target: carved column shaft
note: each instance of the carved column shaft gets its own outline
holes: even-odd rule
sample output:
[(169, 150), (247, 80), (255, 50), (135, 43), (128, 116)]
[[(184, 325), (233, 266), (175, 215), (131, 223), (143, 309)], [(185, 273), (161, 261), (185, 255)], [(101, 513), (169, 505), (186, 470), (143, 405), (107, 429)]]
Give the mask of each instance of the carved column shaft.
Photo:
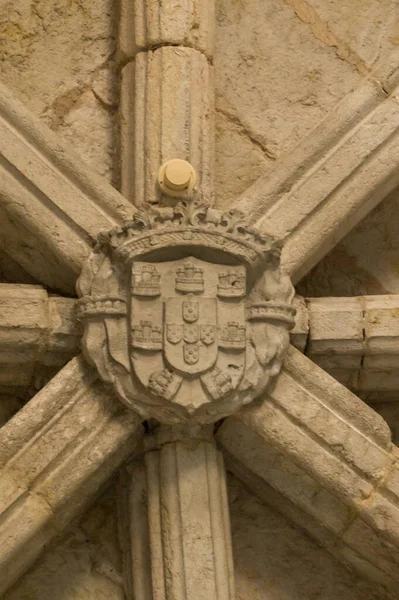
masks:
[(223, 458), (212, 439), (203, 440), (172, 441), (146, 453), (143, 461), (136, 463), (131, 476), (131, 488), (129, 502), (130, 516), (131, 562), (132, 598), (143, 600), (234, 600), (233, 566), (230, 529)]
[(214, 135), (214, 98), (212, 68), (214, 9), (214, 0), (189, 0), (183, 3), (165, 3), (125, 0), (122, 5), (119, 42), (121, 59), (127, 65), (122, 69), (120, 122), (121, 126), (121, 192), (134, 203), (158, 202), (161, 193), (157, 185), (158, 168), (166, 161), (177, 158), (187, 160), (194, 168), (198, 176), (198, 186), (209, 200), (213, 197)]

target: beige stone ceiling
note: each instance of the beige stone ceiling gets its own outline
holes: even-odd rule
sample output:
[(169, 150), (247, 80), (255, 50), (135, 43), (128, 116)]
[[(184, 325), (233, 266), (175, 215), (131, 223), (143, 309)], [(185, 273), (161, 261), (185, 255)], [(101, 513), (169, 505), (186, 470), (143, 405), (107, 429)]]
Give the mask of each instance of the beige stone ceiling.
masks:
[[(215, 55), (217, 139), (216, 189), (218, 206), (226, 207), (262, 175), (272, 174), (277, 161), (293, 150), (345, 96), (360, 85), (363, 79), (385, 54), (399, 45), (399, 4), (394, 0), (334, 0), (219, 0), (217, 4), (218, 24)], [(118, 99), (115, 93), (121, 63), (115, 46), (117, 14), (112, 0), (0, 0), (0, 78), (16, 91), (25, 105), (112, 184), (119, 184), (116, 172), (118, 139), (117, 126)], [(238, 600), (250, 597), (264, 599), (264, 589), (269, 586), (276, 598), (282, 593), (291, 598), (328, 600), (339, 596), (344, 600), (379, 600), (383, 597), (370, 586), (347, 572), (326, 552), (321, 554), (316, 544), (296, 533), (287, 522), (267, 513), (268, 509), (234, 482), (231, 487), (236, 554), (243, 557), (237, 572)], [(398, 192), (394, 191), (331, 251), (299, 284), (298, 292), (306, 296), (344, 296), (399, 293), (399, 241)], [(79, 527), (70, 531), (54, 553), (49, 551), (42, 565), (5, 596), (5, 600), (32, 600), (32, 580), (41, 600), (53, 599), (60, 572), (67, 590), (62, 600), (73, 598), (122, 598), (118, 552), (110, 547), (115, 543), (113, 500), (106, 497), (86, 516)], [(289, 541), (289, 550), (279, 547), (277, 555), (284, 562), (285, 552), (306, 554), (308, 565), (286, 589), (287, 578), (273, 563), (267, 572), (258, 557), (274, 548), (265, 543), (264, 536), (279, 534)], [(36, 284), (35, 280), (4, 251), (0, 257), (0, 282)], [(397, 404), (392, 402), (379, 406), (379, 412), (389, 421), (394, 432), (399, 418)], [(6, 418), (19, 408), (20, 403), (14, 395), (0, 397)], [(250, 545), (247, 530), (252, 531), (257, 544)], [(256, 537), (255, 530), (263, 527), (262, 536)], [(85, 535), (90, 539), (88, 550), (84, 543)], [(97, 535), (102, 528), (107, 530), (103, 537)], [(364, 546), (370, 542), (364, 533)], [(295, 521), (287, 508), (286, 515)]]

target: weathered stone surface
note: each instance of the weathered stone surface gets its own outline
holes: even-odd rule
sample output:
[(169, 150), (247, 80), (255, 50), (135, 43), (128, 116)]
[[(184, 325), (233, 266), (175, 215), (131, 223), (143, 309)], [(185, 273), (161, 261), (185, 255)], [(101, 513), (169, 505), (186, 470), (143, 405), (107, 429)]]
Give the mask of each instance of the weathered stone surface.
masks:
[(233, 529), (233, 546), (235, 561), (237, 600), (246, 600), (254, 598), (258, 600), (320, 600), (335, 600), (339, 597), (343, 600), (384, 600), (389, 597), (382, 589), (359, 579), (353, 572), (348, 570), (335, 558), (301, 531), (299, 527), (293, 527), (280, 513), (284, 498), (277, 496), (275, 505), (263, 499), (266, 504), (262, 503), (245, 489), (235, 478), (231, 477), (229, 481), (229, 490), (230, 506)]
[(207, 433), (208, 440), (194, 438), (186, 441), (174, 441), (166, 430), (162, 433), (162, 426), (159, 436), (168, 436), (167, 442), (145, 454), (144, 463), (140, 461), (133, 465), (131, 473), (130, 496), (125, 511), (128, 518), (122, 524), (128, 539), (127, 581), (131, 581), (131, 596), (145, 600), (164, 598), (168, 600), (232, 600), (234, 596), (234, 585), (231, 537), (223, 459), (212, 438), (212, 427)]
[[(377, 107), (386, 97), (379, 85), (366, 81), (360, 88), (344, 99), (331, 116), (314, 131), (292, 154), (279, 161), (271, 176), (266, 175), (248, 191), (248, 204), (246, 193), (236, 203), (246, 210), (254, 209), (254, 214), (260, 216), (266, 209), (271, 215), (264, 217), (263, 222), (288, 237), (286, 256), (292, 251), (293, 260), (298, 263), (308, 259), (297, 250), (302, 243), (308, 248), (305, 253), (320, 250), (317, 246), (318, 235), (327, 241), (330, 235), (330, 244), (335, 243), (340, 226), (339, 205), (344, 211), (345, 228), (353, 227), (352, 217), (358, 220), (373, 206), (368, 204), (366, 195), (372, 194), (376, 198), (376, 186), (381, 186), (381, 198), (395, 186), (394, 171), (388, 170), (395, 167), (391, 150), (388, 158), (387, 149), (375, 135), (371, 136), (370, 126), (375, 127), (384, 136), (389, 146), (391, 120), (390, 109), (397, 113), (393, 99)], [(361, 169), (352, 170), (367, 156), (369, 143), (378, 145), (378, 153), (367, 166), (367, 178)], [(398, 54), (394, 53), (394, 60), (387, 72), (376, 72), (376, 76), (380, 75), (382, 84), (394, 80)], [(316, 177), (312, 166), (312, 177), (306, 177), (306, 171), (316, 158), (321, 178)], [(357, 138), (362, 138), (362, 155), (351, 152)], [(347, 177), (352, 171), (360, 180), (353, 188)], [(306, 220), (305, 230), (299, 225), (310, 212), (312, 217)], [(340, 176), (345, 176), (345, 186), (337, 187)], [(296, 225), (293, 207), (298, 207), (297, 217), (299, 221)], [(290, 211), (285, 210), (284, 199), (290, 202)], [(389, 126), (384, 135), (382, 122)], [(350, 191), (351, 204), (345, 198)], [(328, 221), (329, 225), (328, 233), (323, 229)], [(363, 119), (364, 123), (362, 129), (357, 126)], [(334, 205), (334, 211), (329, 211), (329, 204)], [(339, 141), (343, 133), (347, 139)], [(360, 192), (364, 199), (356, 199)], [(350, 157), (349, 161), (345, 156), (345, 151)], [(327, 154), (327, 159), (319, 158)], [(338, 235), (346, 234), (347, 229)], [(356, 217), (356, 210), (361, 211)], [(353, 133), (348, 135), (352, 127)], [(285, 217), (289, 213), (288, 222)], [(299, 273), (295, 279), (303, 275)], [(317, 261), (317, 255), (312, 260)], [(277, 200), (276, 207), (272, 207)]]
[(213, 71), (204, 55), (191, 48), (167, 46), (148, 52), (139, 53), (136, 58), (123, 69), (121, 89), (121, 164), (122, 193), (134, 203), (153, 202), (159, 200), (161, 192), (157, 182), (157, 173), (163, 162), (177, 158), (187, 160), (195, 168), (198, 179), (198, 187), (209, 202), (213, 200), (214, 140)]
[(297, 309), (296, 325), (291, 334), (292, 343), (335, 378), (370, 403), (384, 402), (396, 399), (397, 386), (399, 382), (398, 324), (399, 299), (397, 295), (383, 295), (379, 296), (364, 296), (353, 298), (309, 298), (303, 301), (296, 297), (295, 305)]
[(78, 338), (79, 334), (76, 320), (75, 299), (56, 297), (49, 297), (44, 288), (36, 286), (0, 284), (0, 386), (5, 390), (11, 390), (15, 388), (24, 388), (34, 384), (36, 378), (40, 378), (41, 367), (61, 368), (74, 356), (78, 353)]
[(37, 120), (5, 87), (0, 86), (0, 149), (2, 156), (0, 164), (1, 191), (0, 196), (0, 213), (2, 220), (2, 233), (1, 244), (13, 258), (40, 281), (55, 289), (73, 294), (75, 281), (93, 239), (102, 228), (108, 228), (132, 214), (133, 208), (120, 194), (89, 168), (50, 131)]
[(299, 289), (301, 294), (312, 296), (326, 295), (333, 296), (346, 296), (380, 294), (385, 295), (399, 293), (399, 285), (397, 258), (399, 250), (398, 242), (399, 238), (399, 196), (397, 187), (393, 192), (386, 197), (383, 202), (370, 213), (356, 228), (346, 235), (340, 243), (301, 281)]
[[(275, 0), (260, 2), (256, 0), (223, 0), (217, 3), (217, 25), (215, 41), (216, 103), (217, 112), (223, 114), (227, 122), (224, 128), (218, 132), (218, 153), (223, 150), (225, 158), (224, 164), (219, 163), (219, 170), (230, 174), (230, 178), (218, 176), (217, 203), (226, 208), (232, 201), (231, 189), (234, 196), (243, 189), (242, 182), (253, 183), (258, 173), (249, 157), (255, 153), (273, 165), (277, 158), (296, 147), (311, 130), (335, 107), (336, 103), (360, 82), (360, 77), (354, 66), (335, 56), (333, 48), (326, 47), (323, 41), (316, 39), (310, 27), (303, 23), (286, 3)], [(235, 136), (235, 153), (229, 153), (232, 135), (238, 125), (243, 136)], [(251, 147), (250, 155), (245, 154), (247, 146)]]
[[(73, 131), (77, 136), (75, 148), (90, 160), (91, 167), (112, 181), (116, 146), (114, 131), (116, 116), (114, 109), (104, 111), (101, 98), (96, 96), (96, 81), (100, 75), (112, 69), (117, 23), (116, 4), (110, 0), (67, 2), (63, 0), (48, 2), (44, 0), (1, 0), (0, 5), (0, 76), (18, 95), (33, 113), (64, 139), (73, 139)], [(85, 132), (84, 137), (78, 126)], [(90, 123), (87, 118), (90, 112)]]
[[(373, 547), (362, 542), (351, 534), (354, 513), (369, 526), (372, 536), (383, 545), (383, 540), (399, 549), (399, 537), (396, 524), (398, 500), (392, 485), (389, 491), (380, 483), (390, 474), (396, 476), (397, 466), (391, 446), (389, 429), (381, 418), (294, 349), (289, 354), (283, 371), (276, 385), (259, 406), (246, 409), (240, 415), (225, 421), (218, 433), (219, 441), (232, 457), (232, 470), (236, 461), (243, 462), (244, 468), (255, 475), (255, 482), (263, 479), (347, 545), (350, 551), (354, 551), (352, 564), (364, 575), (365, 569), (361, 567), (362, 560), (374, 565), (375, 569), (368, 572), (368, 577), (384, 584), (387, 590), (392, 590), (392, 580), (399, 581), (399, 570), (391, 561), (388, 569), (375, 559)], [(344, 551), (338, 544), (337, 551), (342, 557)]]
[(213, 41), (215, 20), (214, 5), (214, 0), (190, 0), (182, 2), (168, 2), (156, 3), (143, 0), (137, 0), (133, 2), (129, 0), (122, 0), (120, 10), (119, 45), (124, 60), (134, 57), (138, 51), (164, 45), (185, 46), (194, 48), (203, 52), (210, 58), (213, 53)]
[(387, 98), (377, 82), (367, 79), (362, 86), (342, 101), (329, 118), (316, 128), (312, 134), (290, 154), (281, 160), (270, 177), (262, 178), (236, 202), (250, 211), (253, 206), (253, 219), (259, 218), (257, 225), (266, 231), (272, 231), (285, 239), (283, 262), (296, 283), (323, 255), (389, 193), (398, 185), (395, 155), (397, 148), (396, 138), (399, 120), (398, 104), (394, 95)]
[[(242, 422), (234, 421), (236, 429), (230, 429), (232, 444), (240, 440), (245, 450), (254, 458), (250, 461), (260, 470), (256, 476), (257, 492), (269, 483), (285, 497), (284, 503), (300, 521), (306, 522), (305, 528), (313, 535), (317, 531), (317, 539), (343, 560), (356, 567), (357, 572), (385, 585), (395, 600), (397, 593), (397, 498), (396, 465), (389, 471), (385, 468), (384, 457), (390, 456), (386, 428), (360, 405), (323, 375), (314, 381), (302, 357), (295, 360), (291, 356), (287, 363), (287, 369), (271, 395), (262, 419), (256, 423), (259, 446), (254, 443), (253, 431), (248, 427), (244, 436), (241, 431)], [(254, 0), (230, 3), (223, 0), (219, 7), (221, 34), (218, 38), (219, 49), (223, 54), (219, 93), (220, 154), (218, 161), (220, 192), (219, 200), (230, 207), (231, 197), (239, 193), (260, 174), (261, 169), (272, 166), (280, 152), (289, 150), (314, 126), (323, 115), (332, 109), (339, 98), (359, 80), (358, 72), (363, 73), (374, 60), (370, 41), (360, 45), (355, 35), (352, 48), (347, 39), (352, 24), (348, 24), (348, 30), (341, 32), (340, 17), (330, 25), (323, 20), (325, 15), (332, 21), (331, 7), (322, 6), (318, 0), (288, 0), (282, 4), (272, 0), (260, 4)], [(111, 56), (114, 42), (109, 28), (105, 34), (104, 23), (111, 27), (114, 21), (113, 8), (103, 0), (89, 7), (86, 0), (69, 3), (59, 0), (45, 5), (40, 1), (20, 3), (16, 0), (15, 9), (6, 1), (5, 35), (10, 43), (4, 50), (14, 52), (12, 62), (20, 80), (17, 88), (26, 87), (26, 98), (34, 104), (42, 102), (44, 109), (37, 112), (59, 133), (73, 142), (80, 155), (95, 163), (98, 171), (110, 176), (116, 136), (115, 117), (118, 99), (114, 92), (121, 65), (131, 58), (137, 50), (138, 36), (142, 36), (142, 49), (151, 51), (146, 54), (163, 56), (158, 45), (183, 44), (185, 50), (200, 54), (204, 61), (208, 48), (209, 24), (204, 17), (205, 4), (191, 1), (148, 4), (147, 21), (148, 28), (144, 31), (143, 23), (136, 19), (136, 33), (122, 43), (120, 53)], [(330, 131), (326, 125), (327, 143), (319, 139), (306, 155), (305, 143), (300, 149), (302, 156), (282, 185), (304, 185), (303, 197), (291, 191), (291, 204), (282, 205), (285, 232), (292, 233), (290, 256), (303, 262), (315, 260), (312, 253), (324, 254), (325, 249), (319, 237), (325, 236), (327, 246), (335, 242), (335, 235), (342, 236), (342, 221), (348, 221), (343, 228), (352, 226), (353, 208), (356, 222), (362, 210), (368, 210), (370, 205), (361, 203), (367, 196), (374, 200), (395, 182), (390, 179), (396, 154), (396, 110), (386, 118), (394, 125), (392, 130), (384, 129), (387, 122), (369, 117), (371, 108), (376, 113), (382, 94), (392, 94), (397, 83), (397, 71), (394, 60), (382, 61), (375, 73), (376, 88), (365, 82), (359, 92), (362, 97), (357, 105), (346, 111), (341, 109), (342, 121), (334, 121)], [(112, 418), (108, 414), (107, 393), (104, 400), (106, 407), (103, 411), (99, 404), (104, 394), (91, 389), (77, 402), (70, 402), (60, 418), (54, 416), (53, 430), (47, 422), (45, 432), (28, 443), (37, 466), (27, 465), (27, 450), (11, 459), (22, 473), (17, 482), (4, 478), (4, 488), (12, 495), (4, 501), (12, 501), (13, 494), (22, 494), (7, 512), (7, 522), (3, 525), (27, 542), (25, 554), (18, 550), (15, 569), (19, 570), (21, 557), (27, 562), (31, 561), (44, 543), (59, 531), (72, 516), (68, 509), (75, 511), (80, 499), (76, 486), (87, 485), (87, 493), (92, 497), (98, 482), (90, 470), (91, 466), (103, 474), (99, 461), (99, 454), (109, 455), (105, 446), (91, 436), (101, 435), (104, 442), (123, 437), (126, 422), (120, 423), (117, 418), (120, 408), (115, 408)], [(373, 306), (369, 316), (364, 304), (359, 312), (359, 301), (321, 303), (312, 300), (305, 302), (298, 301), (299, 317), (293, 339), (297, 346), (327, 367), (336, 372), (336, 376), (349, 381), (355, 375), (357, 389), (367, 390), (369, 385), (389, 387), (390, 393), (396, 394), (398, 383), (395, 364), (396, 324), (394, 313), (394, 303), (388, 307)], [(12, 319), (12, 301), (3, 299), (3, 321), (12, 327), (4, 331), (5, 352), (0, 352), (0, 359), (21, 359), (21, 347), (26, 346), (26, 358), (56, 369), (60, 367), (60, 356), (65, 358), (70, 338), (72, 303), (67, 301), (63, 304), (43, 298), (24, 305), (26, 314), (19, 332), (16, 326), (20, 323)], [(293, 575), (288, 571), (284, 572), (285, 585), (274, 585), (273, 574), (265, 584), (263, 574), (257, 586), (257, 574), (244, 578), (239, 593), (242, 597), (261, 596), (266, 588), (268, 595), (301, 596), (308, 598), (332, 595), (332, 586), (315, 588), (302, 582), (303, 571), (298, 567), (295, 573), (296, 590), (286, 581)], [(48, 103), (48, 97), (41, 98), (35, 96), (42, 83), (35, 84), (22, 75), (24, 67), (18, 67), (18, 60), (36, 65), (35, 41), (38, 30), (47, 47), (42, 54), (46, 59), (46, 68), (49, 61), (48, 47), (54, 48), (54, 66), (62, 62), (60, 79), (51, 69), (46, 69), (44, 80), (49, 82), (49, 97), (54, 91), (54, 101)], [(170, 113), (174, 118), (182, 104), (179, 95), (186, 90), (176, 68), (177, 62), (173, 61), (159, 79), (163, 85), (162, 110), (168, 112), (171, 105), (176, 110)], [(71, 583), (70, 587), (61, 592), (65, 595), (89, 597), (95, 594), (122, 596), (119, 581), (112, 590), (109, 585), (98, 591), (97, 582), (81, 589)], [(43, 237), (37, 236), (35, 226), (25, 222), (21, 235), (25, 245), (15, 250), (16, 245), (8, 244), (6, 251), (30, 254), (29, 246), (36, 247)], [(141, 157), (144, 145), (129, 146), (125, 139), (133, 129), (130, 123), (124, 134), (125, 145), (122, 154), (125, 175), (133, 164), (135, 156)], [(348, 586), (349, 596), (370, 598), (367, 586), (354, 587), (349, 580), (345, 580), (345, 586), (335, 587), (334, 594), (344, 597)], [(50, 258), (53, 247), (46, 242), (43, 252), (48, 258), (43, 270), (61, 277), (62, 260)], [(89, 242), (94, 237), (91, 232), (87, 235), (85, 219), (93, 223), (98, 217), (88, 212), (80, 220), (74, 217), (73, 228)], [(337, 222), (323, 201), (331, 195), (335, 199), (336, 188), (343, 191)], [(266, 349), (276, 346), (276, 337), (266, 336), (263, 331), (262, 357), (265, 363), (272, 358)], [(13, 362), (0, 378), (22, 378), (21, 369), (22, 362)], [(71, 87), (70, 83), (78, 77), (73, 58), (77, 67), (83, 66), (84, 71), (92, 61), (90, 76), (82, 76), (82, 83)], [(67, 238), (58, 227), (56, 248), (74, 246), (74, 237)], [(160, 150), (168, 144), (172, 134), (165, 117), (162, 126)], [(180, 140), (197, 139), (192, 132), (201, 120), (203, 112), (193, 113), (194, 104), (190, 99), (190, 109), (195, 118), (190, 135)], [(112, 353), (120, 358), (121, 338), (115, 331), (108, 336), (113, 340)], [(383, 149), (368, 145), (367, 128), (378, 143), (383, 143), (391, 134), (391, 140)], [(315, 201), (314, 188), (308, 184), (313, 166), (315, 175), (315, 186), (319, 186), (320, 196), (311, 206), (305, 200)], [(251, 559), (255, 571), (262, 572), (262, 547), (257, 546), (259, 553)], [(57, 286), (55, 275), (50, 284), (71, 294), (73, 277), (65, 273), (65, 281), (70, 287)], [(64, 52), (69, 52), (66, 60), (59, 60), (57, 41), (53, 37), (55, 31), (61, 34), (59, 40)], [(22, 36), (16, 26), (30, 19), (35, 27)], [(333, 154), (344, 148), (341, 159), (329, 163), (323, 159), (329, 152)], [(147, 107), (159, 107), (156, 86)], [(26, 196), (25, 205), (21, 209), (21, 215), (37, 205)], [(139, 132), (144, 122), (145, 103), (140, 103), (141, 120), (136, 118)], [(122, 110), (128, 107), (127, 117), (131, 122), (134, 114), (126, 100), (126, 87)], [(171, 74), (176, 95), (164, 93), (170, 83), (168, 78)], [(22, 271), (14, 275), (10, 281), (25, 281), (26, 273)], [(394, 268), (386, 268), (384, 276), (395, 282)], [(33, 594), (45, 598), (47, 593), (40, 584)], [(132, 23), (122, 22), (125, 35), (133, 31)], [(16, 207), (24, 192), (18, 188), (13, 200)], [(15, 219), (14, 212), (8, 221), (7, 230), (13, 230)], [(129, 44), (133, 41), (136, 46), (124, 54), (123, 43)], [(32, 261), (37, 271), (40, 258), (39, 252)], [(134, 6), (138, 12), (146, 6), (138, 0)], [(301, 220), (306, 217), (310, 227), (301, 229)], [(32, 592), (28, 589), (19, 591), (31, 600)], [(199, 10), (200, 19), (196, 22), (196, 15), (190, 11), (193, 7)], [(142, 490), (139, 485), (134, 492), (140, 501)], [(187, 113), (183, 111), (180, 123), (188, 122)], [(373, 159), (364, 161), (364, 152), (373, 154)], [(92, 410), (88, 407), (92, 392), (95, 399)], [(82, 426), (80, 433), (84, 440), (76, 438), (76, 429)], [(342, 177), (332, 178), (331, 171), (342, 173)], [(73, 199), (75, 192), (65, 196), (66, 203)], [(46, 307), (55, 312), (51, 318), (45, 313)], [(98, 345), (99, 350), (106, 365), (107, 356)], [(296, 245), (297, 225), (302, 232)], [(357, 25), (363, 21), (361, 13), (355, 20)], [(290, 213), (293, 204), (298, 208), (297, 214)], [(363, 200), (359, 202), (356, 193), (358, 188)], [(155, 111), (147, 112), (147, 118), (153, 118)], [(266, 435), (264, 429), (268, 423), (271, 431)], [(126, 74), (134, 68), (129, 64), (125, 69)], [(44, 456), (49, 456), (50, 465), (46, 466)], [(111, 327), (99, 341), (106, 340)], [(384, 27), (379, 24), (375, 31), (382, 32)], [(40, 170), (48, 155), (35, 169)], [(332, 230), (324, 225), (329, 218)], [(203, 489), (194, 491), (202, 498)], [(305, 565), (307, 560), (301, 556), (300, 564)], [(56, 319), (59, 323), (59, 332), (54, 326)], [(136, 93), (133, 104), (141, 99)], [(370, 167), (369, 178), (363, 171)], [(0, 7), (0, 31), (3, 26)], [(203, 152), (204, 145), (198, 144), (199, 151)], [(359, 174), (353, 179), (351, 169)], [(367, 38), (374, 39), (373, 29)], [(298, 248), (306, 249), (303, 257)], [(118, 438), (119, 426), (124, 430)], [(88, 440), (84, 437), (86, 423)], [(376, 597), (385, 598), (384, 591)], [(161, 20), (159, 28), (156, 19), (160, 16)], [(386, 18), (386, 30), (391, 26)], [(52, 388), (54, 395), (58, 394), (58, 389)], [(344, 5), (343, 14), (350, 9)], [(141, 589), (137, 595), (145, 597)], [(23, 47), (18, 56), (18, 45)], [(355, 33), (361, 35), (361, 26)], [(101, 205), (99, 213), (106, 212)], [(52, 217), (52, 211), (43, 221)], [(370, 357), (367, 369), (363, 367)], [(33, 379), (28, 371), (27, 380)], [(71, 49), (71, 36), (75, 45)], [(107, 57), (103, 53), (105, 47), (108, 52)], [(47, 594), (52, 598), (57, 592)], [(375, 195), (374, 181), (378, 189)], [(24, 265), (30, 268), (28, 259)], [(320, 580), (316, 574), (312, 579)], [(18, 488), (20, 478), (22, 488)], [(13, 271), (12, 265), (7, 272)], [(378, 168), (373, 171), (376, 162)], [(93, 571), (97, 573), (94, 563)]]
[(49, 296), (43, 288), (36, 286), (0, 284), (0, 291), (0, 391), (5, 394), (14, 394), (24, 398), (29, 397), (42, 388), (45, 383), (79, 351), (79, 341), (80, 333), (76, 322), (75, 299)]
[[(308, 23), (314, 35), (326, 44), (333, 47), (340, 58), (351, 63), (361, 72), (367, 72), (380, 58), (384, 60), (384, 54), (393, 50), (398, 42), (398, 22), (399, 14), (397, 5), (389, 0), (369, 0), (365, 3), (359, 0), (343, 2), (316, 0), (287, 0), (297, 15), (304, 23)], [(383, 13), (384, 18), (380, 19)]]
[(125, 600), (123, 589), (121, 562), (121, 554), (118, 542), (116, 516), (116, 486), (111, 486), (84, 515), (82, 519), (71, 527), (42, 554), (41, 559), (3, 596), (3, 600), (32, 600), (39, 597), (43, 600), (51, 600), (61, 596), (82, 600)]
[(232, 200), (246, 191), (253, 182), (273, 168), (274, 162), (254, 140), (249, 136), (241, 123), (216, 110), (215, 119), (216, 130), (215, 149), (215, 175), (214, 173), (217, 206), (226, 209), (230, 208)]
[(309, 314), (309, 325), (310, 333), (307, 355), (324, 368), (333, 368), (360, 369), (365, 351), (364, 320), (364, 303), (362, 298), (349, 298), (341, 299), (331, 298), (327, 299), (309, 299), (307, 303)]
[(133, 450), (140, 436), (140, 420), (135, 414), (122, 411), (120, 405), (96, 379), (95, 373), (85, 370), (80, 359), (74, 359), (38, 394), (0, 430), (0, 463), (1, 467), (0, 526), (1, 551), (0, 558), (2, 576), (0, 589), (3, 593), (37, 558), (44, 547), (78, 515), (96, 495), (102, 485)]

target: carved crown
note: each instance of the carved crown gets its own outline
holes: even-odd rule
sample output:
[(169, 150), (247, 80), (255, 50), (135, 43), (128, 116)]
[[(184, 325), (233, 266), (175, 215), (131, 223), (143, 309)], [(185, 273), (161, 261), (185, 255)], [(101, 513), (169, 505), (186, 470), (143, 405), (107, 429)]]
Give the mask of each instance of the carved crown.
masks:
[(267, 234), (263, 234), (249, 225), (246, 221), (242, 212), (235, 210), (224, 212), (212, 208), (205, 202), (195, 199), (190, 201), (182, 201), (174, 207), (160, 207), (146, 206), (137, 211), (132, 220), (124, 225), (99, 234), (98, 244), (102, 250), (124, 262), (139, 258), (157, 251), (174, 247), (194, 248), (199, 247), (206, 248), (238, 258), (252, 268), (281, 256), (281, 241)]

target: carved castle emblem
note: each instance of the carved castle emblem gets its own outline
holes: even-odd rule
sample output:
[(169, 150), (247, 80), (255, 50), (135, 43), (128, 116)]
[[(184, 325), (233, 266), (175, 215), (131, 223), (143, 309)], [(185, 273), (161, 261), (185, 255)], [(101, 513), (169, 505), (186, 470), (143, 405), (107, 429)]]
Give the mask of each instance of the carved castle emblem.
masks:
[(121, 399), (145, 418), (155, 417), (162, 422), (173, 423), (188, 421), (199, 423), (213, 422), (233, 412), (262, 393), (271, 377), (278, 373), (289, 341), (289, 330), (293, 325), (294, 310), (291, 305), (294, 293), (290, 280), (279, 269), (281, 245), (277, 240), (248, 226), (238, 211), (222, 213), (196, 200), (180, 202), (175, 208), (146, 208), (137, 212), (133, 220), (125, 226), (100, 234), (96, 247), (86, 264), (79, 281), (79, 313), (84, 325), (83, 349), (88, 360), (96, 366), (102, 378), (113, 385)]

